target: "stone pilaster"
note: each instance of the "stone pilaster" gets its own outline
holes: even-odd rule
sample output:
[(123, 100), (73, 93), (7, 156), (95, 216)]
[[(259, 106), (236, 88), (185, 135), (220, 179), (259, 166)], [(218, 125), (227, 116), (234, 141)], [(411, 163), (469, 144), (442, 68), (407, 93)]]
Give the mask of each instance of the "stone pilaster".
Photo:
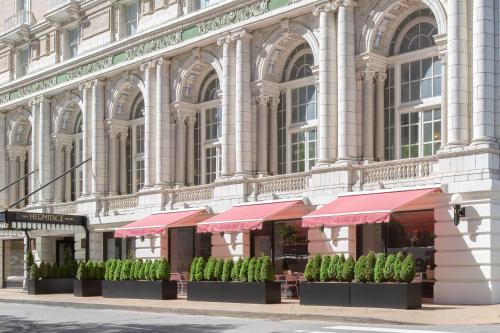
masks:
[(362, 72), (363, 82), (363, 160), (366, 162), (370, 162), (374, 160), (374, 133), (375, 117), (374, 98), (374, 86), (375, 72), (369, 69)]
[[(52, 179), (51, 140), (50, 134), (51, 128), (51, 115), (50, 109), (51, 103), (49, 99), (43, 96), (39, 101), (39, 136), (38, 140), (39, 146), (38, 156), (39, 166), (39, 182), (41, 186), (49, 183)], [(53, 186), (49, 185), (40, 191), (40, 202), (49, 202), (52, 200)]]
[(119, 142), (120, 146), (120, 165), (121, 165), (119, 173), (119, 180), (120, 184), (119, 186), (120, 190), (120, 194), (124, 195), (125, 194), (127, 193), (127, 170), (126, 166), (127, 160), (126, 150), (127, 146), (128, 131), (126, 130), (120, 132)]
[[(53, 167), (54, 171), (53, 178), (55, 178), (62, 174), (64, 161), (63, 157), (63, 153), (64, 145), (56, 138), (54, 138), (53, 150), (54, 152), (54, 163)], [(53, 183), (54, 189), (54, 202), (62, 202), (63, 200), (64, 186), (64, 182), (63, 178), (58, 180)]]
[[(38, 143), (39, 133), (39, 106), (38, 101), (34, 100), (30, 102), (32, 115), (31, 144), (31, 152), (30, 171), (34, 170), (39, 169), (38, 159), (39, 147), (38, 148), (39, 142)], [(38, 172), (34, 172), (30, 177), (30, 192), (32, 192), (40, 187)], [(36, 193), (30, 197), (29, 201), (32, 205), (38, 201), (39, 193)]]
[(384, 104), (385, 82), (387, 78), (387, 74), (384, 72), (378, 72), (375, 78), (376, 82), (376, 98), (375, 127), (375, 158), (379, 161), (385, 161), (385, 139), (384, 116), (384, 110), (385, 106)]
[(271, 97), (269, 101), (269, 163), (269, 173), (272, 175), (278, 175), (278, 121), (277, 117), (278, 107), (281, 100), (277, 97)]
[(119, 134), (121, 133), (111, 128), (108, 131), (109, 162), (108, 171), (109, 195), (114, 195), (118, 194), (118, 186), (117, 182), (120, 175), (121, 170), (117, 172), (118, 169), (125, 168), (126, 170), (126, 164), (118, 166), (117, 164), (118, 160), (118, 152), (119, 146), (118, 148)]
[(319, 91), (317, 91), (318, 97), (318, 125), (319, 140), (318, 165), (331, 163), (336, 159), (337, 155), (338, 123), (337, 90), (338, 92), (337, 75), (337, 30), (335, 12), (337, 8), (336, 4), (328, 3), (315, 6), (313, 15), (319, 15), (319, 40)]
[[(91, 156), (92, 130), (92, 119), (90, 98), (91, 92), (91, 84), (92, 83), (88, 82), (81, 85), (80, 89), (82, 93), (82, 142), (83, 144), (81, 148), (82, 150), (82, 162), (90, 158)], [(81, 166), (82, 170), (82, 190), (81, 188), (82, 197), (90, 195), (91, 188), (90, 188), (92, 181), (92, 160)]]
[(186, 170), (187, 174), (186, 177), (187, 185), (191, 186), (195, 184), (194, 163), (195, 165), (195, 149), (194, 132), (196, 120), (196, 117), (193, 113), (188, 115), (186, 119), (187, 127), (187, 136), (186, 143), (187, 141), (186, 154), (187, 154), (186, 159), (187, 163)]
[(175, 119), (176, 130), (175, 155), (175, 185), (180, 186), (185, 186), (185, 170), (186, 148), (185, 142), (186, 138), (186, 118), (185, 114), (181, 112), (179, 104), (176, 108)]
[(144, 187), (146, 188), (151, 186), (155, 182), (154, 175), (155, 177), (154, 168), (154, 156), (155, 150), (154, 131), (155, 112), (154, 108), (155, 104), (155, 93), (154, 89), (156, 89), (155, 83), (156, 61), (153, 60), (141, 66), (141, 68), (144, 73), (144, 80), (145, 90), (143, 95), (144, 99), (144, 104), (145, 114), (144, 118), (145, 138), (144, 165), (145, 163), (144, 182)]
[(356, 84), (355, 53), (355, 38), (354, 9), (357, 3), (353, 0), (343, 0), (338, 2), (338, 45), (337, 49), (338, 61), (338, 155), (337, 162), (341, 163), (354, 160), (357, 156), (356, 115)]
[(97, 196), (105, 194), (106, 176), (106, 147), (104, 119), (104, 90), (105, 82), (97, 79), (92, 82), (92, 102), (91, 106), (92, 114), (92, 143), (91, 147), (92, 165), (92, 195)]
[[(64, 178), (64, 201), (69, 202), (71, 201), (72, 181), (72, 174), (77, 175), (77, 170), (73, 170), (72, 172), (67, 174)], [(72, 142), (64, 145), (64, 160), (65, 158), (64, 167), (64, 171), (71, 169), (72, 165), (71, 161), (73, 146)], [(79, 182), (79, 178), (75, 175), (75, 193), (80, 193), (76, 190), (76, 186)], [(77, 163), (75, 159), (75, 161), (75, 166)]]
[(439, 58), (441, 62), (442, 68), (442, 75), (441, 98), (441, 150), (447, 145), (448, 141), (448, 65), (447, 60), (448, 56), (447, 45), (447, 35), (439, 35), (434, 37), (439, 50)]
[(170, 114), (170, 60), (161, 58), (157, 60), (156, 75), (156, 105), (155, 109), (156, 115), (156, 128), (155, 163), (156, 161), (155, 170), (156, 173), (155, 182), (157, 186), (170, 185), (172, 181), (171, 176), (170, 161), (171, 157), (170, 150), (170, 146), (171, 142), (170, 137), (171, 133)]
[[(258, 155), (257, 159), (258, 165), (258, 175), (268, 175), (268, 156), (269, 140), (268, 136), (269, 134), (268, 130), (269, 118), (269, 111), (268, 107), (269, 97), (264, 95), (258, 95), (256, 99), (258, 111), (258, 129), (257, 146)], [(276, 133), (271, 133), (272, 135)]]
[[(7, 154), (5, 148), (7, 143), (6, 140), (6, 135), (0, 135), (0, 170), (4, 170), (0, 175), (0, 188), (3, 188), (8, 185), (8, 172), (6, 172), (8, 167)], [(6, 133), (6, 117), (5, 113), (0, 113), (0, 133)], [(7, 195), (6, 191), (2, 191), (4, 192), (0, 192), (0, 209), (4, 210), (4, 207), (7, 203)]]
[(236, 40), (236, 89), (235, 122), (236, 144), (236, 174), (243, 175), (250, 174), (252, 170), (251, 133), (251, 106), (251, 91), (250, 87), (251, 67), (250, 60), (251, 56), (250, 51), (250, 44), (251, 34), (244, 30), (232, 34), (232, 40)]

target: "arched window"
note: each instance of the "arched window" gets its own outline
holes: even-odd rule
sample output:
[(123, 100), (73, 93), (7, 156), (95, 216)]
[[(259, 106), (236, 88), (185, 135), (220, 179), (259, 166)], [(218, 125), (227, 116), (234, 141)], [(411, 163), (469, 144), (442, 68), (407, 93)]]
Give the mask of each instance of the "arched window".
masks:
[[(71, 168), (77, 165), (83, 161), (83, 121), (82, 114), (79, 110), (76, 120), (74, 128), (73, 141), (73, 148), (71, 152)], [(83, 169), (84, 168), (80, 167), (72, 171), (71, 176), (71, 200), (74, 201), (82, 195), (83, 181)]]
[(291, 52), (285, 65), (280, 86), (280, 103), (278, 107), (278, 174), (301, 172), (309, 170), (316, 164), (317, 158), (316, 152), (317, 138), (316, 89), (312, 69), (314, 65), (314, 58), (311, 50), (307, 43), (300, 45)]
[(220, 87), (219, 78), (214, 70), (207, 74), (202, 83), (198, 99), (198, 111), (196, 115), (195, 134), (195, 184), (207, 184), (211, 183), (220, 177), (222, 157), (221, 148), (222, 124), (222, 113), (220, 97)]
[(139, 95), (136, 99), (133, 104), (129, 129), (129, 133), (127, 139), (127, 192), (130, 194), (134, 193), (140, 190), (144, 187), (145, 171), (145, 158), (144, 154), (145, 150), (145, 130), (144, 115), (145, 111), (144, 106), (144, 101), (142, 95)]
[[(389, 67), (387, 71), (387, 79), (385, 83), (385, 156), (386, 160), (434, 155), (441, 146), (441, 117), (442, 69), (434, 39), (437, 32), (435, 17), (429, 9), (422, 9), (414, 12), (402, 21), (396, 30), (392, 39), (389, 54)], [(398, 56), (404, 53), (404, 57)], [(418, 106), (419, 111), (414, 110)]]

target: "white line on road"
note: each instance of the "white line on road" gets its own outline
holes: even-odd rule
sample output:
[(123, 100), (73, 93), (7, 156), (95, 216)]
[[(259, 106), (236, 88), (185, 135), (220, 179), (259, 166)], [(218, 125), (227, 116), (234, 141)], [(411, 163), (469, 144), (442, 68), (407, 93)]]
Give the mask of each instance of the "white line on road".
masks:
[(375, 327), (366, 327), (346, 326), (332, 326), (323, 328), (331, 330), (350, 331), (363, 331), (370, 332), (393, 333), (452, 333), (454, 332), (436, 331), (426, 330), (404, 329), (393, 328)]

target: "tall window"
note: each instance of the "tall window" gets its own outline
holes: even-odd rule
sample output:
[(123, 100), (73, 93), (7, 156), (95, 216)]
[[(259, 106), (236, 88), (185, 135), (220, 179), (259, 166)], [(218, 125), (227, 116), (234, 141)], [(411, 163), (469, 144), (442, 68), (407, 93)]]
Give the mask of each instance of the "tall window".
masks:
[(125, 20), (126, 36), (130, 36), (136, 33), (137, 31), (139, 15), (139, 2), (137, 1), (133, 1), (135, 2), (130, 3), (125, 6)]
[(304, 43), (293, 50), (287, 59), (283, 73), (281, 87), (280, 103), (278, 107), (278, 134), (278, 170), (280, 174), (308, 171), (316, 164), (317, 158), (317, 106), (316, 89), (311, 71), (315, 61), (308, 45)]
[(216, 180), (221, 174), (221, 169), (222, 155), (221, 151), (222, 123), (222, 111), (219, 96), (219, 91), (220, 87), (218, 77), (215, 71), (211, 71), (202, 83), (200, 93), (198, 98), (199, 102), (198, 107), (199, 111), (196, 122), (195, 129), (195, 184), (209, 184)]
[(30, 0), (17, 0), (17, 11), (21, 11), (24, 10), (29, 11), (30, 9)]
[(134, 193), (140, 190), (144, 187), (145, 171), (145, 162), (144, 160), (145, 144), (144, 101), (141, 95), (134, 101), (131, 117), (127, 147), (127, 159), (128, 193)]
[(391, 159), (421, 157), (435, 154), (441, 145), (441, 106), (442, 84), (442, 68), (433, 36), (437, 34), (437, 30), (434, 16), (428, 8), (416, 11), (403, 20), (396, 30), (390, 45), (389, 56), (389, 67), (385, 84), (385, 110), (384, 114), (385, 144), (385, 159)]
[[(79, 112), (74, 130), (73, 141), (73, 148), (71, 154), (71, 168), (77, 165), (83, 161), (83, 147), (82, 114), (83, 113)], [(82, 166), (72, 171), (71, 176), (71, 200), (73, 201), (77, 199), (82, 195), (83, 181), (83, 173)]]
[(28, 73), (30, 56), (30, 49), (27, 45), (27, 47), (22, 48), (18, 51), (17, 60), (17, 77), (21, 77), (26, 75)]
[(78, 55), (78, 48), (80, 36), (80, 31), (79, 27), (75, 27), (75, 28), (68, 30), (68, 58), (72, 58)]

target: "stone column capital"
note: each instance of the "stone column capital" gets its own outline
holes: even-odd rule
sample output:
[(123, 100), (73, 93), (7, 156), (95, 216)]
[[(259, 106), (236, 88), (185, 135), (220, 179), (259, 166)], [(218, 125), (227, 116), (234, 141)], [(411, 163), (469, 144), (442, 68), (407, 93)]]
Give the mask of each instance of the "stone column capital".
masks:
[(159, 57), (159, 58), (154, 59), (156, 66), (164, 66), (169, 65), (171, 64), (171, 60), (163, 57)]
[(447, 63), (448, 51), (448, 41), (447, 34), (440, 34), (435, 36), (434, 37), (434, 38), (436, 45), (438, 49), (438, 57), (443, 65)]
[(333, 2), (327, 2), (316, 5), (313, 9), (313, 15), (316, 16), (320, 15), (320, 13), (327, 13), (336, 12), (338, 8), (338, 5), (336, 1), (331, 1)]
[(52, 135), (52, 139), (55, 147), (58, 149), (62, 150), (65, 146), (69, 146), (73, 144), (73, 140), (71, 136), (65, 134), (59, 133), (55, 133), (53, 134)]
[(217, 37), (217, 44), (218, 46), (222, 46), (226, 44), (230, 44), (232, 42), (231, 35), (229, 34), (224, 34)]
[(270, 99), (270, 97), (266, 95), (263, 94), (255, 96), (256, 103), (259, 105), (267, 105)]
[(387, 74), (382, 72), (378, 72), (375, 77), (375, 80), (379, 82), (385, 82), (385, 81), (387, 78)]
[(140, 70), (143, 72), (149, 71), (154, 69), (155, 68), (157, 64), (157, 60), (156, 59), (152, 59), (154, 60), (151, 60), (144, 62), (140, 64)]
[(242, 29), (240, 30), (236, 31), (231, 34), (231, 40), (235, 41), (240, 40), (244, 40), (248, 41), (253, 38), (253, 34), (244, 29)]
[(364, 69), (366, 70), (361, 71), (361, 78), (365, 81), (372, 81), (375, 79), (376, 73), (374, 70), (368, 69)]
[(270, 108), (271, 106), (271, 111), (276, 110), (280, 102), (281, 101), (279, 97), (270, 97), (269, 102)]
[(11, 161), (12, 161), (18, 158), (21, 160), (23, 157), (25, 160), (26, 151), (27, 153), (28, 148), (27, 146), (11, 145), (7, 145), (6, 148), (8, 152), (8, 156), (10, 160)]
[(355, 0), (335, 0), (332, 2), (336, 4), (334, 5), (337, 7), (343, 7), (347, 9), (351, 9), (353, 10), (357, 5), (357, 1)]
[(189, 114), (185, 116), (186, 121), (188, 126), (194, 126), (196, 122), (196, 115), (195, 113), (193, 114)]

